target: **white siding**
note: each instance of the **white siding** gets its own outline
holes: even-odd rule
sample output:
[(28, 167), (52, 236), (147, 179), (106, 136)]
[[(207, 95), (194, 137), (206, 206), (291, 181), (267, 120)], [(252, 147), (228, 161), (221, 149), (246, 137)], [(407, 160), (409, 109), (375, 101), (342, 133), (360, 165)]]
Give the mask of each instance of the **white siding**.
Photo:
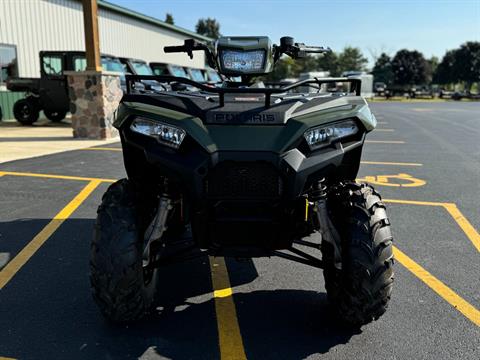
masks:
[[(38, 77), (40, 68), (38, 56), (40, 50), (84, 50), (83, 19), (81, 2), (73, 0), (0, 0), (0, 44), (16, 45), (19, 71), (19, 75), (23, 77)], [(204, 56), (199, 51), (191, 61), (186, 54), (163, 54), (162, 46), (181, 44), (188, 36), (105, 9), (99, 8), (100, 47), (102, 52), (114, 55), (142, 59), (148, 61), (167, 62), (196, 67), (204, 67)]]
[(139, 58), (149, 62), (162, 62), (175, 63), (180, 65), (204, 68), (204, 57), (202, 52), (196, 52), (193, 61), (184, 53), (164, 54), (163, 47), (169, 45), (181, 45), (186, 36), (159, 27), (151, 24), (103, 9), (99, 9), (99, 24), (101, 51), (118, 56)]

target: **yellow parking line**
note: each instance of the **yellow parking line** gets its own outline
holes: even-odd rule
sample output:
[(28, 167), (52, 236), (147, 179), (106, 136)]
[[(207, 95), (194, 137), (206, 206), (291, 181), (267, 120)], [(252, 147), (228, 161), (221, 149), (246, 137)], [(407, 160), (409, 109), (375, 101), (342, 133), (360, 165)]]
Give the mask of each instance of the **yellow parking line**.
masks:
[(378, 128), (374, 129), (374, 131), (381, 132), (392, 132), (396, 131), (393, 129), (389, 129)]
[(48, 174), (34, 173), (22, 172), (0, 171), (0, 175), (18, 176), (29, 177), (51, 178), (54, 179), (76, 180), (81, 181), (95, 181), (112, 183), (117, 181), (116, 179), (96, 178), (85, 177), (71, 176), (64, 175)]
[(236, 310), (232, 295), (233, 295), (225, 262), (223, 258), (218, 258), (209, 257), (211, 272), (212, 283), (214, 291), (214, 297), (218, 331), (220, 354), (221, 359), (244, 360), (246, 356), (241, 335), (236, 313)]
[(92, 180), (76, 195), (74, 199), (69, 202), (30, 242), (0, 271), (0, 289), (2, 289), (51, 236), (60, 226), (84, 201), (97, 187), (102, 182), (98, 180)]
[(444, 203), (443, 206), (457, 223), (467, 236), (470, 240), (476, 249), (480, 252), (480, 235), (476, 230), (470, 223), (463, 215), (454, 203)]
[(395, 246), (393, 249), (395, 259), (399, 262), (434, 291), (441, 297), (476, 325), (480, 327), (480, 311), (470, 304), (439, 280), (418, 264), (397, 248)]
[(361, 164), (383, 165), (390, 165), (409, 166), (423, 166), (423, 164), (419, 163), (412, 163), (394, 162), (384, 162), (366, 161), (361, 161)]
[(15, 358), (3, 357), (0, 356), (0, 360), (17, 360)]
[(435, 206), (439, 206), (445, 208), (446, 210), (451, 216), (459, 226), (476, 249), (480, 252), (480, 235), (467, 219), (460, 211), (457, 206), (453, 203), (431, 202), (419, 201), (405, 200), (387, 199), (382, 200), (387, 203), (409, 204), (412, 205)]
[(121, 148), (117, 148), (103, 147), (92, 147), (88, 148), (83, 148), (78, 150), (91, 150), (96, 151), (94, 150), (105, 151), (117, 151), (121, 152), (122, 150)]
[(407, 200), (387, 199), (383, 199), (384, 202), (391, 203), (405, 204), (414, 205), (434, 206), (443, 206), (444, 204), (445, 203), (437, 202), (417, 201), (411, 200)]
[(405, 144), (405, 141), (397, 141), (391, 140), (393, 141), (387, 140), (365, 140), (365, 143), (370, 143), (393, 144)]

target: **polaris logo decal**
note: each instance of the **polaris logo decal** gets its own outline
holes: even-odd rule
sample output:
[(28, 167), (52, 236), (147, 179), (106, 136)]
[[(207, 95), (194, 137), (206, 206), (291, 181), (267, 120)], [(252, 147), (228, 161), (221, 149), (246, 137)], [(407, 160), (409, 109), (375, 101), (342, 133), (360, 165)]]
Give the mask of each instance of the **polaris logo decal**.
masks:
[(271, 113), (264, 114), (246, 113), (214, 113), (209, 116), (207, 121), (211, 123), (236, 123), (259, 124), (265, 124), (276, 123), (277, 121), (275, 114)]

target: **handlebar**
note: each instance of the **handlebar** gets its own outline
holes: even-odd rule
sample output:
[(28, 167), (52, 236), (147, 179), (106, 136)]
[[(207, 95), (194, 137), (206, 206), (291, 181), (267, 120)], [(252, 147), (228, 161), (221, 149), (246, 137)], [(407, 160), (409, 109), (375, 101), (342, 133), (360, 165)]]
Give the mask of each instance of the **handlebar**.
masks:
[(284, 53), (294, 59), (305, 58), (308, 53), (322, 53), (331, 52), (331, 49), (318, 46), (307, 46), (303, 43), (295, 43), (293, 37), (282, 37), (280, 40), (280, 45), (274, 46), (274, 59), (275, 63)]
[(187, 51), (187, 50), (184, 45), (180, 46), (165, 46), (164, 48), (164, 52), (167, 53), (183, 52)]
[[(293, 37), (282, 37), (280, 40), (280, 45), (274, 45), (274, 63), (278, 60), (283, 53), (294, 59), (305, 58), (308, 53), (322, 53), (331, 52), (331, 49), (317, 46), (307, 46), (303, 43), (295, 43)], [(194, 39), (185, 39), (183, 45), (177, 46), (165, 46), (163, 49), (165, 53), (186, 52), (191, 59), (193, 58), (193, 51), (204, 51), (206, 55), (208, 64), (211, 68), (216, 68), (217, 66), (216, 60), (214, 55), (206, 44), (199, 42)]]
[(165, 53), (186, 52), (190, 58), (193, 59), (193, 51), (204, 51), (206, 55), (208, 64), (210, 67), (215, 68), (216, 66), (215, 58), (206, 44), (197, 41), (193, 39), (184, 39), (184, 45), (178, 46), (165, 46), (163, 49)]

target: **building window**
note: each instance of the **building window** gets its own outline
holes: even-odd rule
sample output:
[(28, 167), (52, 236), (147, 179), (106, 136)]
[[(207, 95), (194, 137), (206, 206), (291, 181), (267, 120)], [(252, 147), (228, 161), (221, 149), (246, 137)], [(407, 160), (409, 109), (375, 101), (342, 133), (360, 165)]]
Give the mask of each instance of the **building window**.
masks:
[(0, 85), (4, 85), (6, 80), (10, 77), (17, 76), (17, 64), (16, 47), (12, 45), (0, 44)]
[(50, 75), (62, 75), (63, 71), (62, 56), (58, 55), (49, 55), (47, 54), (43, 56), (42, 61), (42, 67), (45, 74)]
[(74, 56), (74, 71), (85, 71), (87, 66), (87, 62), (85, 57), (80, 57), (76, 56), (75, 58)]

